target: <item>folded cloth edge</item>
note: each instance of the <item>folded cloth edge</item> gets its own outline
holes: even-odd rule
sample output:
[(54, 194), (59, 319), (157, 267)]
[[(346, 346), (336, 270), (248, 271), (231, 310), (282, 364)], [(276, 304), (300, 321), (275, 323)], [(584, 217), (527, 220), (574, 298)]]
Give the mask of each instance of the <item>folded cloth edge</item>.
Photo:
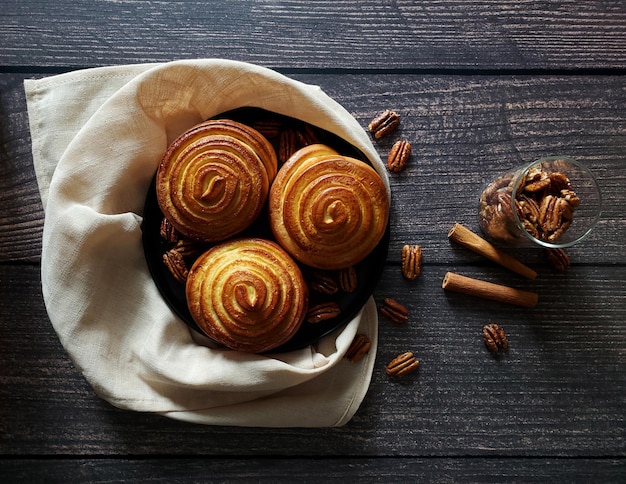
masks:
[[(44, 130), (37, 105), (42, 96), (49, 95), (60, 85), (65, 84), (81, 85), (86, 84), (90, 86), (100, 83), (104, 79), (111, 83), (113, 78), (120, 82), (113, 85), (109, 84), (103, 99), (113, 96), (115, 91), (126, 86), (129, 78), (133, 79), (152, 69), (157, 69), (168, 65), (173, 66), (177, 63), (156, 64), (98, 68), (91, 70), (62, 74), (53, 78), (46, 78), (38, 80), (26, 80), (24, 84), (27, 95), (27, 101), (29, 120), (33, 142), (33, 158), (43, 202), (46, 208), (49, 186), (46, 182), (50, 180), (56, 166), (48, 160), (44, 159), (46, 147), (50, 140), (45, 139), (47, 135), (40, 131)], [(325, 426), (342, 424), (353, 415), (365, 394), (371, 375), (371, 367), (369, 367), (367, 380), (360, 389), (359, 395), (355, 395), (351, 403), (357, 401), (357, 405), (349, 405), (341, 418), (335, 422), (320, 424)], [(202, 423), (208, 423), (198, 414), (193, 412), (187, 416), (184, 412), (166, 412), (162, 414), (183, 420), (198, 420)], [(368, 360), (373, 365), (376, 347), (374, 342)], [(57, 107), (62, 105), (64, 99), (54, 99), (53, 95), (53, 104)], [(75, 128), (82, 129), (81, 121), (68, 128), (69, 132)], [(194, 65), (197, 61), (179, 61), (178, 63)], [(337, 104), (329, 107), (333, 110), (344, 109)], [(372, 146), (368, 158), (374, 153), (375, 160), (377, 156)], [(59, 143), (55, 148), (59, 151), (64, 151)], [(297, 422), (290, 422), (288, 426), (297, 426)], [(229, 424), (236, 424), (237, 418)], [(319, 426), (319, 423), (314, 423), (310, 426)], [(276, 422), (276, 427), (284, 425)], [(248, 425), (257, 425), (251, 421)], [(375, 310), (372, 318), (376, 319)], [(377, 320), (373, 324), (375, 329)], [(377, 335), (374, 329), (373, 335)], [(265, 425), (261, 422), (256, 424)], [(59, 82), (58, 86), (55, 81)]]

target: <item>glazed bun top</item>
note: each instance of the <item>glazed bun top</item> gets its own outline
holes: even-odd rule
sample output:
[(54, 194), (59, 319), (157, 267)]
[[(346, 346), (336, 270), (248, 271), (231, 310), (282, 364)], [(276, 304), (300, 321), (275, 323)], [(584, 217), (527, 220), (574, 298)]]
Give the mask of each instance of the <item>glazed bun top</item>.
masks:
[(331, 148), (321, 144), (314, 144), (297, 151), (281, 168), (271, 188), (269, 198), (270, 220), (272, 231), (279, 244), (298, 261), (315, 268), (331, 270), (349, 267), (361, 261), (373, 250), (383, 237), (388, 223), (390, 200), (383, 180), (371, 166), (357, 159), (341, 155)]
[(194, 320), (208, 337), (232, 349), (254, 353), (266, 352), (288, 341), (297, 331), (304, 320), (308, 304), (308, 288), (298, 266), (288, 254), (274, 242), (258, 238), (243, 238), (229, 240), (213, 247), (199, 257), (190, 270), (186, 285), (188, 306)]
[(157, 170), (156, 187), (158, 204), (164, 215), (181, 234), (192, 239), (214, 242), (224, 240), (239, 233), (250, 225), (258, 216), (267, 200), (270, 186), (277, 172), (277, 158), (274, 149), (267, 139), (251, 127), (232, 120), (221, 119), (207, 121), (196, 126), (183, 133), (171, 143)]

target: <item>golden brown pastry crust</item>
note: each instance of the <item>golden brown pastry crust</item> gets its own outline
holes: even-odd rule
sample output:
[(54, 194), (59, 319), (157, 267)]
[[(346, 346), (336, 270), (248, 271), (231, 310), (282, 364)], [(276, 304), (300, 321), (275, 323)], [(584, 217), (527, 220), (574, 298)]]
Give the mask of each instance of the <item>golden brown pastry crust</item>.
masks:
[(383, 180), (373, 168), (360, 160), (340, 155), (327, 146), (317, 144), (308, 146), (297, 152), (282, 166), (271, 188), (269, 203), (271, 228), (278, 243), (297, 260), (315, 268), (333, 270), (351, 266), (361, 261), (373, 250), (383, 237), (388, 222), (390, 201)]
[(199, 257), (190, 270), (186, 285), (187, 302), (194, 321), (212, 339), (234, 350), (256, 353), (266, 352), (288, 341), (299, 329), (304, 319), (308, 305), (308, 289), (301, 272), (294, 260), (276, 243), (261, 238), (241, 238), (224, 242), (210, 249)]
[(156, 181), (157, 199), (164, 216), (185, 236), (199, 240), (218, 241), (234, 236), (246, 228), (256, 219), (266, 202), (270, 186), (276, 174), (277, 162), (275, 151), (269, 141), (253, 128), (235, 121), (222, 119), (204, 122), (181, 134), (168, 148), (158, 168)]

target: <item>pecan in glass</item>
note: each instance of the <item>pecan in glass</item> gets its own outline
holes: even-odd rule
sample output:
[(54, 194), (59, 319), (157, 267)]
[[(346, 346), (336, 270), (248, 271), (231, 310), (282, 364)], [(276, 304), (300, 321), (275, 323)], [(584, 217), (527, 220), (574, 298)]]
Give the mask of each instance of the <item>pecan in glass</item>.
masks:
[(168, 219), (164, 217), (161, 222), (160, 227), (160, 235), (165, 241), (173, 243), (177, 242), (179, 240), (180, 236), (179, 232), (175, 228)]
[(574, 191), (570, 189), (565, 189), (560, 191), (560, 194), (571, 206), (574, 209), (578, 207), (580, 203), (580, 200), (575, 191)]
[(368, 129), (377, 140), (391, 134), (399, 125), (400, 121), (400, 116), (395, 112), (391, 110), (385, 110), (385, 111), (376, 116), (368, 125)]
[[(523, 176), (517, 187), (515, 198), (511, 194), (515, 179), (519, 172), (513, 174), (507, 173), (488, 185), (483, 191), (480, 198), (480, 219), (481, 229), (492, 238), (506, 242), (517, 242), (522, 235), (518, 228), (517, 222), (534, 238), (554, 243), (568, 230), (574, 218), (574, 212), (580, 203), (580, 199), (572, 188), (570, 180), (562, 170), (550, 171), (555, 166), (549, 167), (543, 164), (530, 169)], [(558, 160), (553, 163), (558, 166)]]
[(519, 196), (520, 219), (524, 220), (528, 220), (531, 224), (537, 224), (539, 217), (539, 207), (536, 201), (532, 198), (523, 194)]
[(548, 261), (553, 268), (558, 271), (562, 272), (566, 271), (570, 264), (570, 259), (568, 255), (564, 249), (560, 248), (546, 248), (545, 251)]
[(306, 315), (306, 321), (310, 323), (317, 323), (331, 319), (335, 318), (341, 314), (341, 310), (339, 304), (336, 302), (331, 301), (317, 304), (309, 308)]
[(188, 276), (189, 271), (186, 263), (181, 252), (175, 249), (171, 249), (163, 254), (163, 261), (166, 266), (174, 278), (179, 282), (184, 284)]
[(404, 277), (410, 280), (415, 280), (421, 272), (422, 256), (422, 248), (418, 245), (407, 245), (409, 244), (403, 246), (401, 254), (401, 271)]
[(371, 343), (369, 339), (366, 335), (362, 334), (356, 334), (352, 342), (345, 355), (345, 358), (354, 363), (356, 363), (362, 359), (367, 353), (371, 347)]
[(556, 192), (560, 192), (561, 190), (570, 189), (571, 185), (569, 178), (563, 173), (559, 172), (553, 172), (549, 174), (549, 178), (551, 182), (551, 190)]
[(322, 294), (331, 295), (336, 294), (339, 290), (339, 286), (337, 282), (331, 274), (327, 272), (321, 271), (316, 271), (312, 273), (312, 278), (309, 284), (310, 288), (314, 291)]
[(418, 369), (419, 365), (419, 361), (417, 360), (412, 352), (406, 352), (399, 355), (390, 362), (386, 367), (386, 373), (391, 376), (403, 376), (412, 373)]
[(537, 193), (549, 189), (551, 185), (551, 181), (549, 177), (544, 178), (540, 178), (539, 180), (533, 181), (529, 183), (524, 186), (524, 191), (528, 193)]
[(338, 274), (339, 281), (339, 285), (342, 291), (350, 293), (356, 291), (358, 284), (357, 273), (354, 267), (350, 266), (339, 271)]
[(379, 314), (386, 317), (393, 322), (398, 324), (405, 323), (408, 319), (408, 309), (394, 299), (388, 297), (383, 300), (383, 304), (379, 308)]
[(411, 145), (409, 141), (403, 140), (398, 140), (392, 147), (388, 155), (387, 166), (390, 171), (396, 173), (401, 172), (406, 166), (411, 154)]
[(485, 344), (489, 350), (493, 353), (498, 353), (507, 349), (508, 347), (508, 341), (505, 333), (503, 329), (499, 324), (495, 323), (491, 323), (483, 326), (483, 339)]

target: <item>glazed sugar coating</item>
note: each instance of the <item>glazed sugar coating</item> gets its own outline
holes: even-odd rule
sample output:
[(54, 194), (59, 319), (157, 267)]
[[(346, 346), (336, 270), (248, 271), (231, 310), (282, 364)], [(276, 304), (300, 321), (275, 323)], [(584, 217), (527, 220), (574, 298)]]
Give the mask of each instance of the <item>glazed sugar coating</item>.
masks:
[(266, 352), (288, 341), (299, 329), (304, 319), (308, 305), (308, 289), (299, 267), (287, 253), (274, 242), (258, 238), (240, 238), (221, 243), (208, 250), (197, 259), (189, 273), (186, 285), (186, 295), (189, 309), (195, 322), (211, 338), (234, 350), (256, 353)]
[(281, 168), (271, 188), (269, 200), (271, 228), (278, 242), (296, 259), (304, 264), (320, 269), (332, 270), (345, 268), (356, 264), (369, 255), (383, 237), (388, 222), (390, 201), (382, 179), (371, 166), (357, 159), (340, 155), (326, 145), (316, 144), (297, 151)]
[(179, 232), (190, 238), (207, 241), (222, 241), (237, 234), (249, 226), (259, 215), (267, 199), (269, 188), (277, 172), (277, 159), (273, 146), (260, 133), (246, 125), (230, 120), (212, 120), (200, 124), (183, 133), (170, 145), (161, 162), (157, 172), (156, 186), (158, 203), (164, 215)]

